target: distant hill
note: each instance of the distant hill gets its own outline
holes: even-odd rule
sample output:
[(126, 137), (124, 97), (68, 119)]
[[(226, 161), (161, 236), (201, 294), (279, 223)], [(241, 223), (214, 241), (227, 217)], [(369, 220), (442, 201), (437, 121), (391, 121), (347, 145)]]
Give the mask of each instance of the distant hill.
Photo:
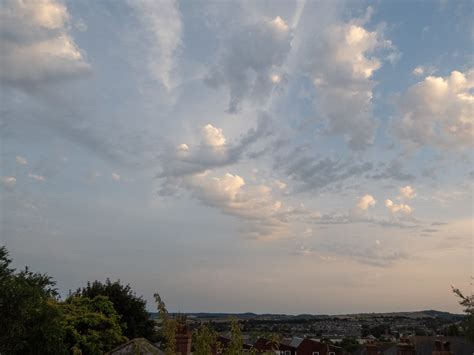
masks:
[[(357, 318), (382, 317), (400, 317), (417, 319), (422, 318), (439, 318), (441, 319), (455, 322), (463, 319), (465, 315), (433, 310), (426, 310), (422, 311), (397, 312), (375, 313), (367, 313), (332, 315), (324, 315), (302, 314), (297, 315), (275, 314), (258, 314), (249, 312), (243, 313), (209, 313), (205, 312), (191, 313), (185, 313), (189, 318), (199, 320), (206, 320), (223, 321), (231, 318), (235, 318), (241, 320), (255, 319), (268, 320), (280, 320), (315, 319), (328, 318), (332, 317)], [(151, 313), (152, 318), (158, 318), (158, 313)]]

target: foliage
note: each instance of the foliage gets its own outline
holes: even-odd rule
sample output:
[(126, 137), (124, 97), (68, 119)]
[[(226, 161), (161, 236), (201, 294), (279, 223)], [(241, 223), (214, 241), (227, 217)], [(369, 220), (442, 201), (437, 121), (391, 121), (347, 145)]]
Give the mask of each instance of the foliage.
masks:
[(231, 338), (225, 353), (227, 355), (239, 355), (243, 353), (243, 344), (242, 335), (239, 323), (236, 319), (232, 319), (231, 322)]
[(459, 304), (463, 307), (467, 317), (466, 318), (464, 326), (465, 328), (465, 335), (469, 340), (474, 341), (474, 295), (469, 296), (465, 296), (459, 289), (453, 287), (453, 293), (460, 299)]
[(359, 342), (354, 338), (350, 337), (346, 338), (343, 338), (341, 342), (338, 345), (342, 347), (345, 350), (350, 353), (354, 353), (360, 346)]
[(155, 293), (154, 296), (155, 300), (160, 316), (162, 323), (162, 330), (166, 345), (165, 350), (166, 355), (175, 355), (176, 349), (176, 337), (177, 323), (174, 319), (170, 318), (170, 317), (165, 304), (158, 293)]
[(66, 333), (65, 337), (65, 341), (69, 349), (73, 349), (77, 353), (79, 349), (82, 354), (101, 354), (112, 349), (128, 339), (122, 335), (122, 330), (120, 326), (120, 317), (115, 310), (112, 302), (106, 296), (97, 296), (93, 298), (75, 296), (71, 296), (61, 306), (64, 315), (63, 324)]
[(193, 340), (194, 348), (194, 355), (207, 355), (212, 353), (212, 348), (216, 342), (217, 338), (217, 333), (205, 325), (201, 325), (196, 331), (194, 335), (194, 342)]
[(146, 301), (139, 297), (134, 293), (129, 285), (122, 285), (119, 280), (112, 283), (110, 279), (106, 279), (105, 283), (98, 281), (91, 283), (88, 282), (86, 287), (77, 290), (75, 295), (79, 295), (84, 297), (93, 298), (97, 296), (106, 296), (113, 304), (116, 311), (121, 317), (121, 324), (124, 335), (131, 339), (133, 338), (142, 337), (149, 339), (154, 339), (154, 323), (150, 318), (149, 314), (146, 309)]
[(36, 354), (40, 348), (43, 353), (60, 354), (66, 354), (66, 349), (62, 341), (64, 332), (61, 326), (61, 315), (56, 302), (57, 294), (54, 282), (46, 275), (32, 272), (27, 268), (23, 271), (17, 273), (10, 266), (11, 261), (8, 256), (8, 250), (4, 247), (0, 247), (0, 354)]

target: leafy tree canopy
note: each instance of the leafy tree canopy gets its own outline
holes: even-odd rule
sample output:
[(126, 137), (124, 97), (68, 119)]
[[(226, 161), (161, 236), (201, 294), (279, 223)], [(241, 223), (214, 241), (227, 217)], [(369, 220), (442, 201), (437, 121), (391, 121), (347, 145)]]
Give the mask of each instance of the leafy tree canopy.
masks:
[(127, 340), (122, 334), (122, 330), (120, 324), (120, 317), (115, 310), (111, 301), (106, 296), (97, 296), (93, 298), (73, 296), (60, 305), (64, 316), (63, 323), (65, 331), (65, 342), (69, 349), (73, 349), (76, 353), (80, 350), (81, 354), (88, 355), (102, 354), (114, 348)]
[(88, 282), (86, 287), (78, 289), (74, 295), (79, 295), (84, 297), (93, 298), (97, 296), (105, 296), (109, 298), (118, 314), (121, 316), (121, 325), (124, 335), (131, 339), (138, 337), (143, 337), (149, 339), (154, 339), (154, 323), (150, 318), (150, 316), (146, 309), (146, 302), (142, 297), (138, 297), (132, 290), (130, 285), (122, 285), (119, 280), (114, 282), (108, 279), (103, 283), (97, 280), (92, 283)]
[(57, 293), (54, 282), (46, 275), (32, 272), (27, 268), (19, 273), (10, 267), (11, 261), (8, 256), (8, 250), (4, 247), (0, 247), (0, 354), (36, 354), (40, 348), (44, 353), (57, 354), (65, 354), (67, 350), (63, 342), (64, 331), (61, 324), (61, 313), (57, 306)]

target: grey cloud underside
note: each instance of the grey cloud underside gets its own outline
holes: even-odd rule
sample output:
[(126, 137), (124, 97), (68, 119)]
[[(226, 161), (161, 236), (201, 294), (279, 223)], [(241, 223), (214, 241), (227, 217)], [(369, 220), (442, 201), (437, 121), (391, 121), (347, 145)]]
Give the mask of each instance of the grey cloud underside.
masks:
[(209, 86), (217, 88), (223, 86), (228, 87), (230, 97), (228, 107), (229, 112), (240, 112), (243, 100), (251, 100), (257, 103), (263, 103), (268, 97), (274, 85), (271, 78), (272, 70), (281, 68), (291, 48), (291, 34), (289, 29), (279, 28), (275, 20), (265, 19), (241, 28), (223, 41), (215, 62), (212, 66), (205, 81)]
[(307, 147), (301, 146), (291, 150), (289, 154), (277, 155), (274, 162), (274, 169), (282, 172), (290, 179), (298, 184), (297, 191), (315, 190), (325, 188), (331, 185), (345, 181), (351, 178), (360, 177), (374, 168), (372, 162), (363, 162), (359, 163), (346, 159), (318, 158), (313, 156)]

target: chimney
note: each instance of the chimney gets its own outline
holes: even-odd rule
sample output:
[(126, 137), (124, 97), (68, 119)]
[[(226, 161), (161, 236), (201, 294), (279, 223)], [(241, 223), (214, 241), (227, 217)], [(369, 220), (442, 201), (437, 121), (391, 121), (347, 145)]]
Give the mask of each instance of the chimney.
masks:
[(372, 340), (367, 340), (366, 345), (366, 351), (367, 355), (378, 355), (378, 352), (377, 347), (374, 341)]
[(410, 343), (410, 340), (406, 338), (403, 339), (402, 338), (399, 344), (397, 344), (397, 355), (416, 355), (416, 351), (414, 345)]
[(176, 353), (180, 355), (190, 355), (191, 353), (192, 332), (189, 329), (186, 323), (186, 316), (181, 316), (177, 318), (176, 343)]

